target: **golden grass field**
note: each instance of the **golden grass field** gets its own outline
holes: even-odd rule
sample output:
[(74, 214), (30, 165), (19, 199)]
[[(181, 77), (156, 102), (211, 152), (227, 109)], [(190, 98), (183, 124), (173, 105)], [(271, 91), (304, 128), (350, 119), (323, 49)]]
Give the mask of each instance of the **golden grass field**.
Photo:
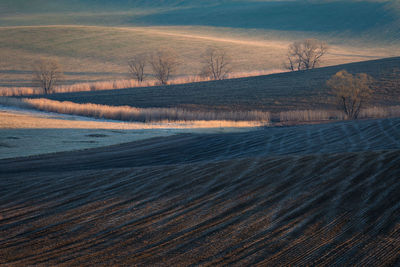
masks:
[(169, 120), (163, 120), (156, 123), (123, 122), (115, 121), (111, 121), (81, 120), (77, 119), (73, 120), (68, 120), (60, 116), (39, 115), (31, 114), (30, 115), (28, 110), (21, 114), (21, 113), (8, 112), (0, 111), (0, 129), (107, 129), (126, 130), (157, 129), (194, 129), (227, 128), (244, 128), (264, 126), (267, 122), (257, 121), (242, 121), (220, 120), (193, 120), (189, 121), (179, 120), (167, 121)]
[[(317, 109), (283, 111), (273, 114), (267, 111), (254, 110), (248, 111), (209, 111), (191, 110), (180, 108), (138, 108), (130, 106), (115, 106), (94, 104), (90, 103), (82, 104), (66, 101), (61, 102), (44, 98), (37, 99), (0, 97), (0, 104), (3, 108), (12, 107), (22, 108), (25, 114), (21, 116), (13, 113), (1, 113), (0, 129), (5, 128), (75, 128), (133, 129), (174, 128), (193, 128), (254, 127), (271, 125), (271, 120), (279, 118), (279, 124), (299, 124), (315, 122), (346, 120), (346, 116), (341, 110)], [(396, 106), (387, 106), (362, 108), (359, 115), (359, 119), (400, 117), (400, 105)], [(49, 115), (40, 116), (28, 115), (34, 109), (52, 114), (61, 114), (81, 116), (81, 118), (89, 118), (115, 120), (114, 122), (80, 121), (78, 117), (76, 121), (49, 119)]]
[[(250, 74), (255, 71), (275, 71), (282, 70), (288, 45), (300, 36), (288, 33), (257, 30), (245, 30), (226, 28), (188, 26), (140, 27), (116, 27), (64, 25), (60, 26), (20, 26), (0, 27), (0, 87), (25, 86), (31, 86), (31, 71), (36, 60), (40, 58), (49, 58), (58, 59), (67, 75), (64, 82), (110, 81), (109, 80), (128, 79), (127, 60), (137, 54), (149, 53), (161, 48), (173, 48), (179, 56), (181, 66), (175, 75), (195, 75), (199, 73), (201, 66), (201, 55), (209, 46), (222, 48), (232, 55), (233, 61), (233, 72)], [(331, 47), (322, 64), (323, 66), (399, 55), (399, 49), (395, 46), (384, 45), (378, 47), (372, 43), (365, 43), (355, 40), (345, 40), (331, 38), (327, 40)]]

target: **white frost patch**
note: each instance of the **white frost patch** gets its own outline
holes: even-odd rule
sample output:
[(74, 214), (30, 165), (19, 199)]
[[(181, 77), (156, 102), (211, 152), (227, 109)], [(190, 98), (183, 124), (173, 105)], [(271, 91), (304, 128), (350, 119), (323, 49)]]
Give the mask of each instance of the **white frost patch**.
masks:
[(0, 129), (0, 159), (15, 157), (28, 156), (49, 153), (78, 150), (106, 146), (122, 143), (135, 141), (149, 138), (170, 135), (175, 133), (169, 130), (113, 130), (91, 129)]
[(181, 133), (218, 133), (238, 131), (247, 131), (252, 128), (235, 128), (223, 127), (205, 128), (204, 125), (196, 129), (194, 124), (188, 123), (187, 125), (179, 124), (160, 124), (130, 123), (107, 120), (100, 120), (77, 116), (26, 110), (18, 108), (0, 107), (0, 159), (29, 156), (42, 154), (86, 149), (106, 146), (130, 142), (157, 137), (168, 136)]

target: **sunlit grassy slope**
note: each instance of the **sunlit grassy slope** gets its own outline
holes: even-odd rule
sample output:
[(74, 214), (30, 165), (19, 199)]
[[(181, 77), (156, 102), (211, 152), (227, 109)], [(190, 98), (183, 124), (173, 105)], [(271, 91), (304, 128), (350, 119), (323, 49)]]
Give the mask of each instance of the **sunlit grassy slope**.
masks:
[(71, 101), (77, 103), (93, 103), (107, 105), (121, 106), (126, 105), (136, 107), (182, 107), (195, 110), (262, 110), (274, 112), (279, 112), (285, 110), (324, 109), (336, 109), (337, 105), (326, 85), (326, 81), (333, 75), (344, 68), (352, 73), (366, 73), (372, 76), (375, 81), (373, 85), (374, 91), (370, 105), (383, 106), (398, 105), (400, 101), (400, 68), (400, 57), (392, 58), (347, 64), (311, 70), (237, 79), (188, 84), (129, 89), (56, 94), (41, 96), (32, 96), (38, 98), (45, 97), (53, 100), (64, 101)]
[[(42, 26), (0, 27), (0, 86), (29, 85), (31, 81), (31, 73), (35, 61), (41, 57), (58, 59), (67, 73), (66, 80), (78, 82), (127, 78), (127, 60), (136, 54), (149, 53), (160, 48), (173, 48), (178, 53), (181, 65), (176, 75), (198, 74), (202, 65), (200, 55), (210, 46), (225, 48), (233, 57), (233, 72), (247, 72), (259, 70), (282, 69), (287, 47), (297, 36), (272, 31), (256, 30), (248, 31), (239, 29), (225, 28), (188, 26), (182, 27), (114, 27), (92, 26), (67, 26)], [(323, 61), (323, 65), (329, 65), (397, 55), (399, 48), (384, 46), (377, 48), (370, 44), (353, 43), (331, 38), (331, 48), (329, 53)], [(145, 71), (150, 72), (149, 68)]]
[(126, 64), (127, 59), (139, 53), (151, 52), (158, 48), (171, 47), (178, 51), (182, 64), (177, 75), (198, 74), (200, 67), (200, 54), (209, 46), (223, 47), (234, 56), (234, 72), (241, 72), (282, 68), (288, 44), (294, 40), (313, 37), (327, 41), (331, 46), (330, 52), (324, 60), (323, 65), (331, 65), (354, 61), (399, 55), (399, 6), (397, 1), (258, 1), (242, 0), (190, 1), (172, 0), (120, 0), (116, 1), (94, 0), (53, 1), (47, 0), (2, 0), (0, 4), (0, 86), (26, 85), (31, 81), (30, 72), (34, 61), (40, 57), (58, 58), (67, 72), (67, 80), (77, 82), (126, 78), (127, 72)]

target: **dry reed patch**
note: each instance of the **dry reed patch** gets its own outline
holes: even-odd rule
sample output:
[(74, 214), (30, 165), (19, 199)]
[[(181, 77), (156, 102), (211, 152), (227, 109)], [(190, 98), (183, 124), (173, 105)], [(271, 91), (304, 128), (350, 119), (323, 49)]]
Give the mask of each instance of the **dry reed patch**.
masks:
[[(99, 119), (103, 119), (132, 122), (137, 122), (165, 127), (192, 127), (207, 128), (230, 127), (254, 127), (270, 125), (271, 119), (271, 113), (264, 111), (200, 111), (188, 110), (180, 108), (139, 108), (128, 106), (112, 106), (88, 103), (84, 104), (80, 104), (67, 101), (62, 102), (43, 98), (35, 99), (19, 99), (7, 97), (0, 97), (0, 105), (11, 106), (26, 109), (32, 109), (63, 114), (83, 116)], [(346, 116), (342, 111), (336, 110), (291, 110), (278, 113), (279, 122), (289, 123), (314, 122), (346, 120)], [(400, 117), (400, 106), (391, 106), (387, 107), (373, 107), (362, 109), (359, 117), (360, 119), (379, 118)]]
[[(78, 92), (107, 90), (122, 89), (142, 87), (151, 87), (160, 85), (158, 81), (154, 79), (148, 79), (141, 82), (130, 79), (122, 79), (118, 80), (104, 81), (94, 82), (78, 83), (67, 85), (60, 85), (55, 87), (54, 93), (61, 93)], [(40, 88), (30, 87), (0, 87), (0, 96), (13, 96), (36, 95), (44, 93)], [(269, 70), (263, 70), (244, 72), (229, 73), (226, 78), (229, 79), (252, 77), (286, 72), (288, 71), (281, 69), (273, 69)], [(212, 80), (207, 77), (203, 77), (196, 75), (190, 75), (173, 78), (169, 81), (167, 85), (175, 85), (209, 81)]]
[(316, 121), (337, 120), (341, 120), (345, 119), (345, 115), (341, 111), (329, 110), (293, 110), (289, 111), (279, 112), (279, 118), (281, 122), (296, 121), (296, 122), (307, 121)]
[(400, 117), (400, 106), (390, 106), (388, 107), (372, 107), (363, 109), (360, 111), (359, 118), (379, 118), (396, 117)]
[(39, 88), (27, 87), (0, 87), (0, 96), (13, 96), (32, 95), (41, 94), (42, 92)]
[(43, 116), (23, 114), (8, 112), (0, 112), (0, 129), (117, 129), (121, 130), (136, 129), (141, 129), (145, 127), (144, 125), (127, 123), (113, 122), (82, 121), (76, 121), (60, 119), (51, 118), (47, 116)]
[[(342, 111), (336, 110), (293, 110), (289, 111), (279, 112), (279, 118), (280, 122), (302, 122), (317, 121), (340, 120), (346, 120), (347, 116)], [(400, 106), (390, 106), (386, 107), (370, 107), (361, 109), (358, 119), (379, 118), (387, 118), (400, 117)]]
[[(148, 122), (157, 122), (198, 121), (223, 121), (242, 122), (259, 122), (263, 124), (269, 123), (270, 119), (270, 113), (261, 111), (236, 111), (224, 112), (202, 111), (193, 111), (177, 108), (138, 108), (127, 106), (113, 106), (94, 104), (89, 103), (85, 104), (79, 104), (67, 101), (63, 102), (41, 98), (39, 99), (25, 99), (21, 99), (22, 104), (39, 110), (59, 113), (106, 119), (125, 121)], [(18, 105), (18, 100), (12, 100)]]
[(249, 128), (262, 126), (265, 124), (258, 122), (251, 122), (239, 121), (237, 122), (231, 121), (163, 121), (156, 123), (124, 122), (90, 121), (71, 120), (60, 118), (54, 118), (47, 116), (34, 115), (8, 112), (0, 112), (0, 129), (99, 129), (122, 130), (158, 129), (191, 129), (222, 128)]

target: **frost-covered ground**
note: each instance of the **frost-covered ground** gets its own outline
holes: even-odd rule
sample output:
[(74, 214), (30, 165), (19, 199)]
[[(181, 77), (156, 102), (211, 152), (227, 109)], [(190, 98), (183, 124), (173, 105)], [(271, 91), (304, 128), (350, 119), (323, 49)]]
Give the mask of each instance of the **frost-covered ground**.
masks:
[(64, 115), (23, 109), (10, 107), (4, 107), (0, 106), (0, 159), (66, 151), (71, 151), (106, 146), (156, 137), (192, 132), (211, 133), (239, 131), (245, 131), (249, 128), (226, 128), (227, 122), (211, 122), (210, 127), (214, 128), (205, 128), (206, 124), (201, 122), (181, 123), (154, 123), (150, 124), (140, 123), (131, 123), (108, 120), (98, 120), (80, 116)]

